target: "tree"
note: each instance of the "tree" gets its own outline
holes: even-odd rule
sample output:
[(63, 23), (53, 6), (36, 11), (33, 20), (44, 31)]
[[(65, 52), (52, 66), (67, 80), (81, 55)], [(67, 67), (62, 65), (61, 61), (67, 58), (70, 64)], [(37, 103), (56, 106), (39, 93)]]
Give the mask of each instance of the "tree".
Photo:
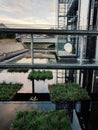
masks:
[[(15, 38), (15, 34), (13, 33), (0, 33), (0, 39), (9, 38)], [(1, 23), (0, 24), (0, 28), (7, 28), (7, 26), (5, 24)]]

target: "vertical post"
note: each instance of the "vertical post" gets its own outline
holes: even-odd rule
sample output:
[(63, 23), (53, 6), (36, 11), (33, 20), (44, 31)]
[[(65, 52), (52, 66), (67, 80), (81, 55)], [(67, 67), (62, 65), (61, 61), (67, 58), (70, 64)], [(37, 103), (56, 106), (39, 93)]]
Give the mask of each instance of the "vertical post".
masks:
[(58, 37), (60, 36), (56, 35), (55, 38), (56, 36), (56, 41), (55, 46), (56, 54), (58, 57)]
[(58, 69), (56, 69), (56, 85), (58, 82)]
[(80, 82), (80, 86), (83, 87), (83, 77), (84, 75), (82, 69), (81, 71), (81, 75)]
[[(94, 84), (95, 80), (96, 72), (97, 71), (93, 70), (93, 74), (92, 78), (93, 76), (92, 80), (92, 84), (91, 93), (94, 93)], [(95, 85), (95, 87), (96, 87), (96, 86)]]
[(79, 82), (80, 70), (76, 70), (76, 74), (77, 72), (76, 76), (77, 78), (76, 79), (76, 83), (79, 84)]
[(88, 17), (87, 26), (87, 30), (91, 29), (90, 28), (90, 20), (91, 12), (91, 8), (92, 0), (89, 0), (89, 5), (88, 9), (89, 7), (88, 13)]
[(33, 42), (33, 34), (31, 34), (31, 62), (33, 65), (34, 61), (34, 55)]
[(85, 61), (86, 53), (86, 49), (87, 45), (86, 47), (87, 40), (87, 36), (83, 35), (84, 36), (80, 36), (80, 46), (81, 44), (80, 49), (80, 64), (82, 64), (84, 58)]
[[(35, 63), (34, 62), (34, 55), (33, 42), (33, 34), (31, 34), (31, 64)], [(34, 92), (34, 78), (32, 81), (32, 95)]]
[(78, 20), (77, 25), (77, 29), (80, 29), (81, 31), (80, 24), (80, 18), (81, 6), (81, 0), (78, 0)]
[(80, 36), (80, 44), (81, 42), (80, 46), (81, 44), (80, 49), (81, 47), (80, 52), (80, 64), (82, 64), (83, 60), (83, 51), (84, 39), (83, 40), (84, 36)]
[(62, 77), (61, 75), (62, 79), (62, 84), (63, 82), (63, 69), (61, 73)]
[(34, 78), (32, 81), (32, 94), (35, 93), (34, 84)]

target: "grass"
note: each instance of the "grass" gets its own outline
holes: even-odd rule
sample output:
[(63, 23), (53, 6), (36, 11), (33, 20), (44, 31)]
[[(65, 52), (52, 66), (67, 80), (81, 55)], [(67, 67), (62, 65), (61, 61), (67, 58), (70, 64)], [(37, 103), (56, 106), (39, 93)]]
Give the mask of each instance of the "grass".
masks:
[(53, 78), (53, 76), (52, 71), (44, 71), (46, 70), (42, 71), (38, 70), (39, 71), (33, 70), (32, 70), (28, 76), (28, 79), (33, 80), (33, 79), (38, 80), (43, 80), (48, 79), (49, 80)]
[(71, 130), (70, 123), (70, 122), (67, 115), (66, 110), (52, 111), (47, 111), (49, 112), (43, 111), (37, 111), (31, 110), (33, 111), (23, 111), (25, 112), (19, 111), (16, 115), (16, 116), (11, 125), (10, 130)]
[(8, 100), (6, 101), (12, 100), (14, 96), (17, 92), (22, 86), (22, 84), (20, 83), (14, 83), (16, 84), (11, 83), (7, 83), (3, 82), (4, 83), (0, 83), (0, 100)]
[(79, 100), (77, 101), (82, 100), (86, 100), (90, 99), (90, 98), (86, 90), (80, 87), (81, 86), (75, 83), (67, 83), (65, 84), (53, 84), (48, 86), (50, 93), (50, 97), (53, 102), (68, 101), (72, 101), (77, 100), (75, 101)]
[(24, 73), (28, 72), (29, 69), (27, 68), (12, 68), (8, 69), (8, 72), (24, 72)]

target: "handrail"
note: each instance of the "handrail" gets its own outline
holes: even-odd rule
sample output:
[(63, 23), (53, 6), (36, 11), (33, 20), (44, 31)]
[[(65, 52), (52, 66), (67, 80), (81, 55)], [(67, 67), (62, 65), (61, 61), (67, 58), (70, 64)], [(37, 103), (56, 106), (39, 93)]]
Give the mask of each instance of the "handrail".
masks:
[(59, 65), (59, 63), (51, 64), (28, 64), (24, 63), (26, 64), (11, 63), (8, 63), (4, 64), (6, 63), (1, 63), (0, 66), (1, 69), (14, 68), (25, 68), (40, 69), (98, 69), (98, 63), (95, 63), (91, 64), (93, 63), (81, 64), (77, 63), (69, 64), (64, 64), (60, 63)]
[(48, 34), (63, 35), (98, 35), (98, 30), (66, 30), (52, 29), (29, 29), (25, 28), (27, 29), (23, 28), (0, 28), (0, 33), (17, 33), (22, 34), (20, 33), (25, 34)]

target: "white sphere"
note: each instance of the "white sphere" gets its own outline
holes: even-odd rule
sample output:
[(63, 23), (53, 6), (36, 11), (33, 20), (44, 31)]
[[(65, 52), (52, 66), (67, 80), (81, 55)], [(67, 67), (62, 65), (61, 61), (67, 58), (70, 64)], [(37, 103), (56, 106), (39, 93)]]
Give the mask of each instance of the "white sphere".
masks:
[(72, 44), (71, 43), (67, 43), (64, 45), (64, 49), (67, 53), (71, 53), (72, 51)]

